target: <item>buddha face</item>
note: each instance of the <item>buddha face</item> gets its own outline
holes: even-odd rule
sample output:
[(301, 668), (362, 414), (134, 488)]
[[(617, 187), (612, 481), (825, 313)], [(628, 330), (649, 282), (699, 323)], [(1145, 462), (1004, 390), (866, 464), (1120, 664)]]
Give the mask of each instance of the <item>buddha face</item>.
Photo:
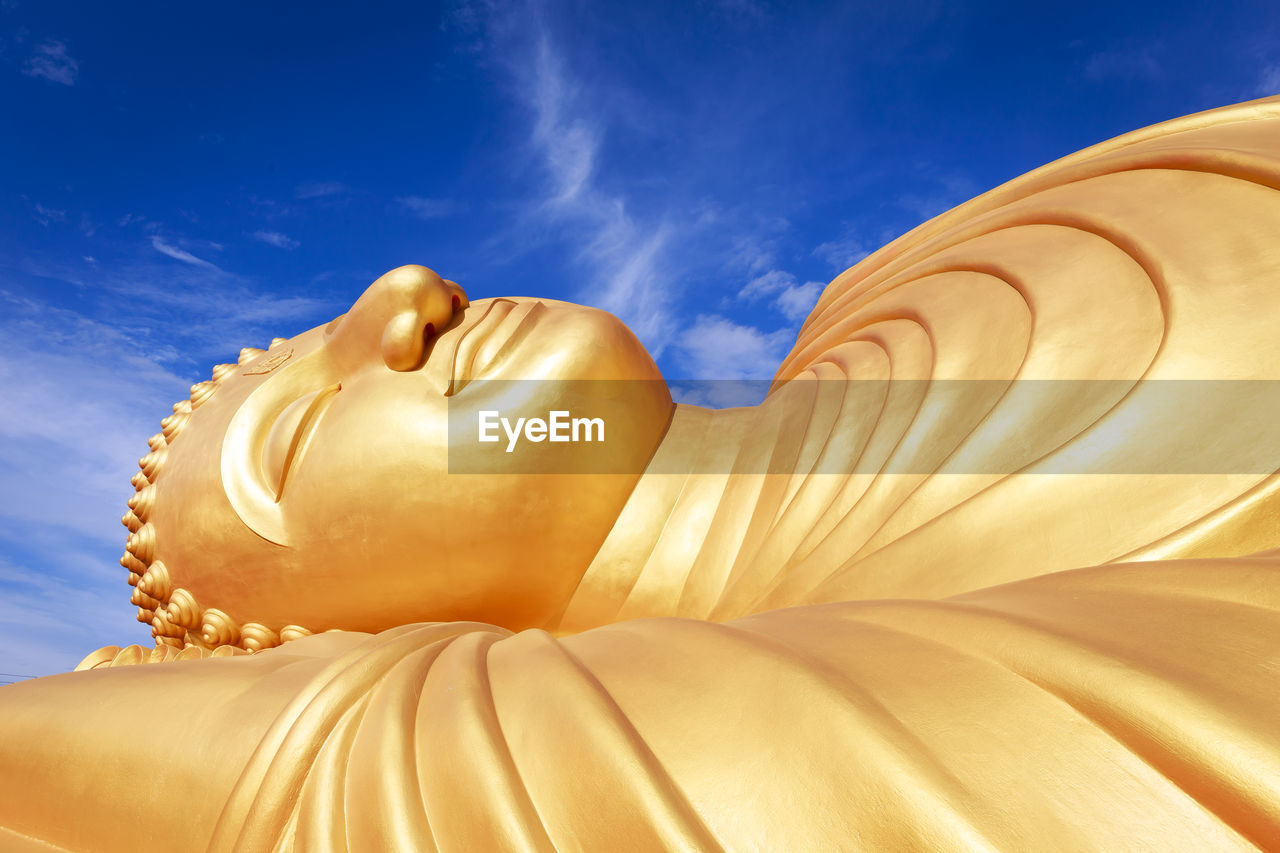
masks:
[[(626, 326), (606, 312), (550, 300), (503, 298), (469, 303), (461, 288), (421, 266), (392, 270), (370, 286), (345, 316), (215, 371), (216, 382), (194, 390), (191, 416), (153, 464), (154, 493), (145, 502), (154, 558), (163, 562), (174, 588), (186, 588), (201, 606), (218, 608), (238, 622), (374, 631), (414, 621), (477, 620), (516, 629), (554, 624), (665, 432), (673, 405), (654, 362)], [(511, 407), (511, 387), (517, 387), (521, 412), (577, 409), (605, 421), (612, 474), (575, 472), (571, 451), (550, 471), (516, 463), (499, 473), (456, 473), (468, 453), (503, 453), (508, 440), (493, 444), (458, 450), (459, 430), (479, 413)], [(583, 389), (600, 388), (597, 399), (583, 398)]]

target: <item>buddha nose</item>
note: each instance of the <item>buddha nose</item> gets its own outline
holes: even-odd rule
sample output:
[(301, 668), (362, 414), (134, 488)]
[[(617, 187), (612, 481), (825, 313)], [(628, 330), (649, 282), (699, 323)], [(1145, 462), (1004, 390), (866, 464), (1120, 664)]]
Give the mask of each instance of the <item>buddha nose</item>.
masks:
[(412, 371), (421, 366), (428, 341), (451, 322), (456, 312), (468, 305), (467, 296), (460, 286), (441, 277), (431, 269), (418, 265), (405, 265), (387, 272), (366, 289), (347, 314), (335, 321), (326, 334), (326, 348), (346, 361), (355, 360), (364, 365), (378, 358), (392, 371)]

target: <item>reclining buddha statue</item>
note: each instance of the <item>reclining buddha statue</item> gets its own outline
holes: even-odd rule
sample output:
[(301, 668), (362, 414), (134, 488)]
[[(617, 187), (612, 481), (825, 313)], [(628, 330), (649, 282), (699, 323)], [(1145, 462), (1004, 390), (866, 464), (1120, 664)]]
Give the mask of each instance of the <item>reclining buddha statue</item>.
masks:
[[(527, 296), (478, 300), (423, 266), (384, 274), (333, 322), (220, 366), (165, 418), (134, 481), (123, 566), (155, 649), (104, 647), (71, 672), (0, 688), (0, 848), (22, 850), (1175, 850), (1280, 849), (1280, 352), (1280, 98), (1223, 108), (1133, 132), (1036, 170), (924, 224), (842, 273), (825, 289), (761, 404), (720, 410), (675, 403), (650, 356), (622, 323), (603, 311)], [(481, 442), (485, 415), (513, 411), (599, 415), (604, 444), (557, 443), (505, 426)]]

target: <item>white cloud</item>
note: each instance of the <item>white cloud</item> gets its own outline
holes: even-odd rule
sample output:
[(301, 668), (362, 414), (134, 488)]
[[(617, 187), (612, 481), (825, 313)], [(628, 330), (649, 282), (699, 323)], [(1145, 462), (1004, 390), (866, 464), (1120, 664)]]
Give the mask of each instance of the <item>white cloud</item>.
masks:
[(806, 317), (816, 304), (818, 298), (825, 287), (824, 283), (817, 281), (810, 281), (803, 284), (794, 284), (787, 287), (777, 295), (774, 303), (787, 319), (796, 322)]
[[(176, 348), (198, 364), (202, 373), (215, 362), (232, 361), (242, 346), (264, 347), (271, 337), (293, 335), (329, 319), (348, 307), (350, 303), (301, 295), (280, 296), (256, 282), (212, 266), (171, 264), (161, 259), (140, 258), (136, 263), (95, 271), (94, 290), (131, 308), (120, 324), (132, 340), (148, 340)], [(48, 277), (68, 279), (67, 272), (49, 272)]]
[(148, 628), (133, 620), (134, 609), (128, 602), (128, 587), (110, 566), (97, 566), (98, 573), (76, 576), (75, 582), (61, 582), (55, 591), (50, 588), (49, 569), (0, 563), (0, 668), (0, 683), (15, 681), (14, 676), (37, 676), (68, 671), (92, 651), (105, 645), (152, 644)]
[(406, 196), (395, 199), (403, 209), (424, 220), (442, 217), (449, 215), (455, 211), (456, 206), (451, 200), (429, 198), (418, 196)]
[[(333, 316), (341, 308), (307, 297), (282, 298), (260, 292), (233, 275), (198, 265), (176, 266), (158, 259), (123, 269), (95, 269), (94, 288), (79, 291), (86, 299), (129, 306), (128, 310), (100, 313), (107, 321), (0, 291), (0, 385), (6, 396), (0, 411), (0, 578), (0, 672), (34, 675), (66, 670), (99, 645), (149, 642), (146, 630), (133, 621), (124, 572), (117, 563), (127, 531), (120, 525), (137, 459), (147, 453), (146, 438), (159, 430), (159, 421), (214, 362), (233, 361), (241, 345), (265, 346), (271, 335), (295, 333)], [(67, 271), (46, 268), (41, 275), (67, 279)]]
[[(146, 250), (126, 262), (97, 258), (89, 268), (77, 258), (72, 264), (63, 260), (27, 261), (22, 267), (25, 274), (53, 281), (62, 281), (76, 288), (76, 299), (92, 316), (110, 319), (136, 350), (145, 348), (148, 353), (166, 352), (165, 362), (179, 359), (200, 372), (188, 381), (207, 378), (206, 370), (216, 362), (233, 361), (242, 346), (265, 347), (271, 337), (288, 337), (325, 322), (351, 305), (348, 299), (318, 298), (308, 294), (283, 295), (255, 280), (208, 265), (171, 263), (167, 255), (152, 254), (149, 243)], [(93, 277), (85, 282), (86, 268)]]
[(210, 262), (165, 242), (159, 236), (151, 236), (151, 244), (155, 250), (169, 257), (191, 265), (218, 271), (217, 266)]
[(535, 110), (534, 140), (541, 150), (553, 182), (553, 203), (565, 204), (579, 199), (591, 178), (602, 132), (581, 116), (574, 116), (571, 111), (577, 90), (564, 73), (562, 64), (553, 51), (547, 36), (543, 34), (537, 45), (531, 85), (528, 95)]
[(600, 271), (597, 286), (589, 295), (593, 303), (619, 316), (646, 345), (654, 358), (659, 358), (669, 342), (676, 324), (670, 310), (674, 303), (668, 278), (661, 270), (659, 258), (668, 239), (667, 228), (660, 226), (650, 234), (641, 231), (623, 216), (606, 229), (601, 240), (590, 250)]
[(296, 198), (301, 199), (312, 199), (348, 193), (349, 189), (345, 184), (338, 182), (313, 182), (299, 185), (296, 189)]
[(456, 49), (463, 53), (478, 54), (486, 48), (484, 33), (486, 20), (493, 12), (491, 0), (457, 0), (446, 14), (444, 24), (455, 30), (457, 35), (461, 37)]
[(539, 31), (531, 50), (514, 51), (512, 74), (535, 117), (529, 146), (542, 162), (548, 179), (545, 195), (531, 205), (525, 217), (526, 228), (543, 230), (548, 220), (570, 229), (576, 240), (588, 244), (581, 256), (592, 268), (591, 283), (580, 292), (582, 300), (614, 313), (630, 326), (656, 359), (660, 357), (678, 327), (675, 312), (678, 296), (663, 261), (671, 230), (665, 222), (639, 223), (628, 211), (627, 197), (605, 191), (596, 184), (597, 156), (604, 130), (588, 118), (592, 111), (582, 103), (581, 86), (571, 78), (546, 33)]
[(79, 62), (68, 54), (65, 43), (54, 39), (47, 39), (35, 48), (33, 55), (28, 59), (23, 69), (23, 73), (29, 76), (41, 78), (69, 86), (74, 85), (78, 72)]
[(132, 224), (145, 221), (145, 216), (137, 215), (131, 213), (127, 213), (118, 220), (117, 224), (121, 227), (126, 227)]
[(818, 281), (810, 281), (803, 284), (798, 284), (794, 275), (785, 271), (774, 269), (752, 279), (740, 289), (737, 295), (738, 300), (747, 303), (755, 303), (766, 297), (772, 297), (771, 303), (788, 321), (797, 322), (805, 317), (814, 306), (825, 285)]
[[(737, 234), (730, 241), (730, 256), (736, 267), (744, 270), (749, 274), (754, 275), (771, 269), (775, 264), (775, 251), (773, 239), (762, 239), (756, 234)], [(769, 224), (776, 230), (784, 230), (790, 226), (786, 219), (776, 218)], [(725, 226), (713, 220), (710, 224)]]
[(978, 189), (973, 180), (966, 175), (958, 173), (938, 174), (928, 174), (929, 170), (927, 163), (922, 169), (926, 174), (922, 191), (903, 193), (896, 201), (898, 206), (915, 214), (921, 222), (931, 219), (974, 197)]
[(67, 222), (66, 210), (47, 208), (37, 202), (34, 206), (35, 211), (32, 216), (41, 224), (47, 227), (52, 222)]
[(794, 333), (787, 329), (765, 332), (755, 327), (738, 324), (720, 315), (698, 315), (693, 324), (682, 331), (675, 346), (678, 351), (680, 364), (695, 379), (723, 380), (766, 379), (772, 377), (794, 340)]
[[(138, 458), (147, 452), (145, 438), (158, 430), (159, 419), (170, 412), (170, 404), (184, 395), (189, 383), (143, 353), (129, 335), (115, 327), (87, 319), (80, 314), (0, 294), (0, 387), (5, 387), (6, 405), (0, 408), (0, 535), (8, 563), (0, 564), (0, 671), (33, 675), (66, 669), (98, 646), (146, 641), (132, 620), (123, 570), (116, 564), (126, 532), (119, 522)], [(20, 569), (11, 562), (15, 551), (31, 561)], [(38, 554), (49, 554), (53, 559), (38, 561)]]
[[(749, 279), (765, 274), (774, 266), (774, 238), (791, 226), (784, 217), (740, 210), (722, 211), (700, 200), (684, 201), (667, 193), (656, 204), (637, 180), (613, 181), (626, 165), (609, 160), (611, 135), (618, 129), (631, 133), (655, 110), (642, 93), (615, 88), (606, 91), (595, 76), (575, 73), (577, 54), (569, 34), (556, 35), (536, 4), (469, 3), (452, 24), (470, 34), (482, 28), (486, 57), (507, 71), (512, 90), (529, 112), (531, 123), (522, 171), (543, 179), (535, 192), (518, 210), (515, 227), (494, 244), (500, 247), (541, 245), (555, 239), (571, 246), (586, 246), (576, 254), (585, 271), (585, 282), (573, 298), (617, 314), (637, 335), (658, 360), (681, 336), (681, 329), (689, 324), (684, 306), (684, 282), (745, 273)], [(796, 281), (792, 278), (769, 294), (775, 299)], [(785, 307), (790, 311), (799, 296), (793, 293)], [(618, 103), (633, 105), (620, 111)]]
[(763, 297), (774, 294), (795, 282), (795, 277), (785, 271), (774, 269), (752, 279), (740, 289), (737, 295), (738, 299), (748, 302), (755, 302)]
[(671, 382), (670, 389), (673, 401), (680, 404), (700, 406), (719, 409), (759, 405), (766, 398), (771, 382), (767, 379), (738, 379), (734, 380), (706, 380), (684, 381), (678, 380)]
[(1155, 56), (1153, 46), (1147, 45), (1126, 44), (1092, 54), (1086, 61), (1084, 67), (1084, 76), (1094, 82), (1103, 82), (1109, 80), (1121, 80), (1128, 81), (1138, 79), (1155, 80), (1162, 76), (1163, 70)]
[(1273, 95), (1280, 94), (1280, 64), (1273, 64), (1264, 68), (1253, 92), (1253, 97), (1267, 97)]
[(289, 237), (282, 233), (273, 231), (259, 230), (250, 235), (255, 239), (275, 247), (288, 250), (296, 249), (300, 245), (299, 241)]
[[(89, 453), (135, 459), (146, 452), (145, 439), (157, 430), (159, 418), (169, 413), (169, 406), (161, 402), (184, 396), (188, 384), (140, 350), (132, 334), (114, 326), (88, 319), (82, 315), (1, 293), (7, 319), (0, 325), (0, 370), (9, 404), (0, 408), (0, 450), (6, 450), (12, 440), (40, 440), (66, 447), (54, 458), (63, 459), (80, 455), (69, 448), (89, 437)], [(94, 478), (65, 478), (68, 488), (93, 488)], [(9, 499), (21, 492), (0, 489)], [(31, 511), (29, 504), (21, 503), (21, 512)], [(126, 484), (133, 471), (126, 471), (123, 480)], [(118, 488), (119, 478), (110, 481)]]
[(823, 259), (838, 271), (844, 271), (869, 255), (869, 251), (861, 240), (852, 234), (838, 239), (821, 243), (813, 250), (812, 255)]
[[(134, 622), (124, 571), (118, 564), (127, 531), (120, 523), (138, 458), (147, 453), (146, 438), (159, 430), (159, 422), (214, 363), (232, 361), (242, 345), (266, 346), (271, 336), (294, 334), (334, 316), (343, 307), (306, 296), (280, 297), (255, 287), (254, 283), (206, 264), (175, 263), (151, 253), (152, 243), (128, 267), (88, 260), (37, 267), (29, 260), (26, 273), (73, 284), (77, 311), (0, 291), (0, 384), (6, 401), (0, 411), (0, 671), (32, 676), (66, 670), (100, 645), (150, 642), (147, 629)], [(92, 287), (76, 283), (86, 264), (93, 264)]]

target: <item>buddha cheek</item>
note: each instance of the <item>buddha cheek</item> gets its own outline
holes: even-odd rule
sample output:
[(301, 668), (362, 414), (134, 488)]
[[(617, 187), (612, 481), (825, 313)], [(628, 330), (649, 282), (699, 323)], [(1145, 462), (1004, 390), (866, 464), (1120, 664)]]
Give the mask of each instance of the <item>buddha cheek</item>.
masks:
[[(361, 611), (380, 611), (386, 596), (406, 592), (395, 584), (405, 565), (404, 540), (416, 527), (426, 529), (419, 495), (437, 468), (443, 473), (445, 455), (436, 449), (432, 400), (419, 393), (386, 396), (360, 378), (345, 384), (296, 453), (280, 502), (291, 541), (297, 577), (290, 579), (296, 605), (320, 626), (381, 629), (359, 616)], [(416, 513), (417, 524), (406, 527), (406, 517)], [(356, 619), (344, 618), (341, 625), (334, 620), (339, 612)], [(415, 554), (422, 558), (421, 542)]]
[(372, 631), (419, 621), (476, 620), (515, 629), (550, 624), (563, 608), (608, 524), (591, 513), (617, 512), (610, 502), (593, 498), (584, 510), (578, 478), (549, 475), (448, 474), (443, 400), (359, 389), (355, 383), (343, 390), (313, 434), (281, 500), (292, 539), (300, 544), (290, 553), (290, 568), (274, 588), (280, 603), (288, 608), (286, 619), (319, 631), (334, 627)]

